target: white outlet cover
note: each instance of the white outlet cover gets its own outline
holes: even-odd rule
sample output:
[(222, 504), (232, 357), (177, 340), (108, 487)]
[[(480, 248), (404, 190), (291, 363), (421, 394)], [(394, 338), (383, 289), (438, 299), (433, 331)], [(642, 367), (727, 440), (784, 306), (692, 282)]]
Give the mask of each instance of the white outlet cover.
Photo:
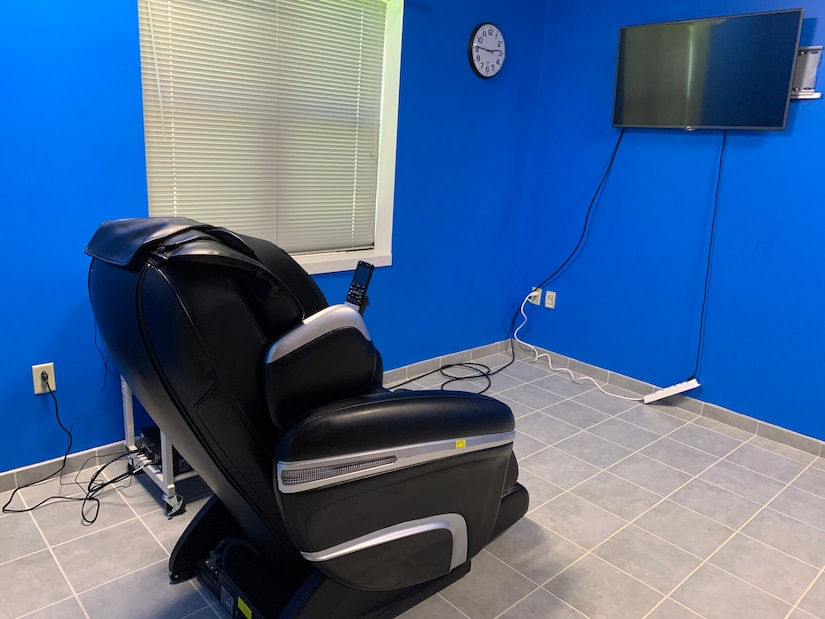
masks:
[(545, 297), (544, 304), (546, 308), (550, 309), (554, 309), (556, 300), (556, 292), (547, 290), (545, 293)]
[(42, 371), (46, 371), (49, 376), (49, 386), (51, 387), (51, 391), (56, 391), (56, 383), (53, 363), (45, 363), (45, 364), (32, 365), (32, 377), (34, 390), (34, 394), (37, 395), (49, 393), (48, 389), (42, 387), (40, 376)]

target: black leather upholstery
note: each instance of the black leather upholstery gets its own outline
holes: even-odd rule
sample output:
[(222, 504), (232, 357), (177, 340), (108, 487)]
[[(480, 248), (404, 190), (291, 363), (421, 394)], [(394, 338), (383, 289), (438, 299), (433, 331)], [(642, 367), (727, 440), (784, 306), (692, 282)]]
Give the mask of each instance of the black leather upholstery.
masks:
[[(495, 399), (471, 394), (428, 392), (387, 392), (381, 385), (382, 363), (360, 315), (349, 307), (330, 307), (313, 281), (286, 253), (270, 243), (182, 218), (105, 222), (88, 244), (90, 301), (106, 348), (138, 398), (178, 450), (209, 485), (216, 496), (192, 522), (171, 557), (170, 574), (175, 579), (199, 572), (208, 583), (225, 589), (233, 577), (259, 615), (277, 617), (392, 617), (465, 574), (475, 553), (527, 511), (527, 493), (517, 482), (518, 467), (512, 454), (513, 414)], [(334, 613), (320, 614), (320, 608), (336, 608)]]

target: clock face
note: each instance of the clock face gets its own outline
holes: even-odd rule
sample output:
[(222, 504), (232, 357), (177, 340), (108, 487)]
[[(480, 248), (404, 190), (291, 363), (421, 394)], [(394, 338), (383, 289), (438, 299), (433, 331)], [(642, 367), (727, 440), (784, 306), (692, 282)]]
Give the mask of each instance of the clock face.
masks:
[(470, 64), (477, 75), (482, 78), (490, 78), (498, 74), (505, 62), (505, 43), (503, 35), (496, 25), (489, 23), (483, 23), (475, 28), (470, 38), (468, 51)]

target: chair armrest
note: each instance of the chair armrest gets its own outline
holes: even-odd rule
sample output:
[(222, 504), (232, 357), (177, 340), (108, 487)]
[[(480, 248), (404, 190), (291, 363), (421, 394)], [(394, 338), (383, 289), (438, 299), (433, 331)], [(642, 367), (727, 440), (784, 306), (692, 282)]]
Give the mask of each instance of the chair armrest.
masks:
[(272, 421), (280, 429), (285, 429), (307, 412), (324, 404), (355, 396), (372, 390), (380, 385), (381, 361), (360, 314), (352, 306), (336, 305), (317, 312), (286, 333), (270, 346), (265, 357), (264, 382), (268, 407)]

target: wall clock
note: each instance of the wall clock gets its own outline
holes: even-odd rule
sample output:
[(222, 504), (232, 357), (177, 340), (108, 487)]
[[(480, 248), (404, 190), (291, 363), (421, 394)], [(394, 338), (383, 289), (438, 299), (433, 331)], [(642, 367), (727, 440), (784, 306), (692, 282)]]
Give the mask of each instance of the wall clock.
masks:
[(506, 54), (504, 37), (500, 29), (492, 23), (481, 23), (473, 29), (468, 46), (468, 55), (470, 64), (474, 72), (481, 78), (491, 78), (499, 73), (504, 63)]

